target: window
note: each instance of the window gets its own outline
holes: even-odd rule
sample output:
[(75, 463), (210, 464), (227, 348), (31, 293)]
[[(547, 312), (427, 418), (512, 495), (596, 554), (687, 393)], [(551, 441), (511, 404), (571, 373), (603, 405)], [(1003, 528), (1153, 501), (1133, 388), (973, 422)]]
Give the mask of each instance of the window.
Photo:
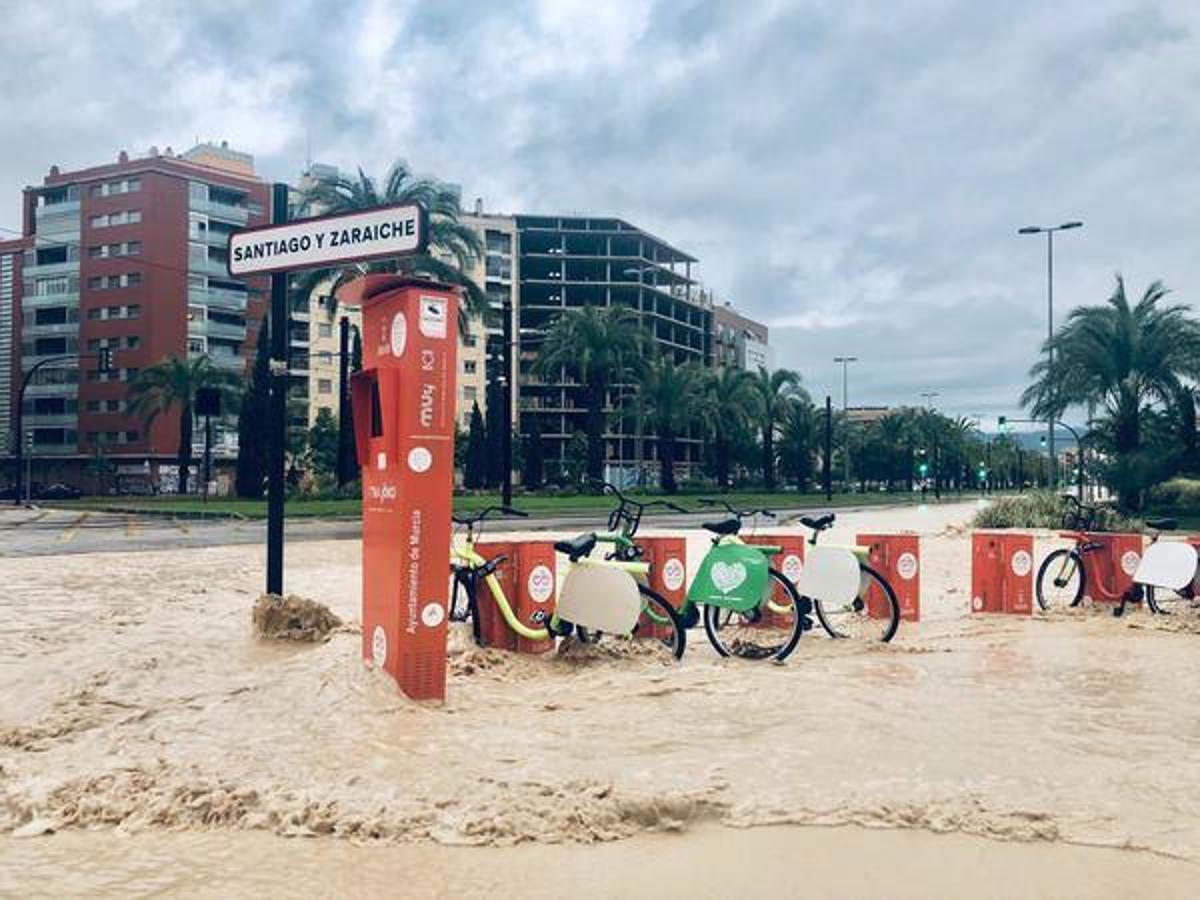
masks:
[(110, 400), (105, 401), (105, 407), (107, 412), (114, 413), (122, 411), (122, 408), (124, 401), (118, 400)]
[(133, 336), (128, 336), (125, 343), (126, 349), (137, 349), (140, 345), (140, 337), (135, 335)]
[(130, 178), (125, 184), (125, 188), (127, 192), (135, 192), (141, 190), (141, 182), (140, 178)]
[(104, 308), (95, 308), (88, 310), (87, 317), (90, 320), (101, 320), (104, 316)]
[(104, 289), (106, 285), (106, 278), (101, 276), (94, 276), (88, 278), (87, 286), (89, 290), (97, 290)]
[(86, 411), (90, 413), (96, 413), (100, 412), (100, 408), (101, 406), (100, 401), (94, 400), (89, 400), (86, 404)]
[(107, 256), (107, 245), (97, 245), (89, 248), (89, 257), (94, 258), (103, 258)]
[(53, 276), (37, 279), (34, 283), (34, 294), (37, 296), (48, 296), (67, 293), (71, 290), (70, 280), (68, 276)]
[(122, 286), (135, 287), (140, 286), (142, 279), (141, 273), (135, 272), (122, 276)]
[(140, 223), (141, 219), (141, 214), (139, 210), (128, 211), (127, 218), (127, 223), (132, 224)]
[(67, 307), (51, 307), (36, 310), (34, 320), (34, 325), (45, 325), (64, 324), (68, 322)]
[(332, 324), (328, 323), (321, 323), (319, 326), (319, 337), (324, 338), (332, 338)]
[(139, 431), (134, 430), (124, 432), (125, 443), (133, 443), (139, 441)]
[(140, 305), (131, 305), (126, 308), (126, 317), (132, 319), (140, 318)]
[(202, 354), (206, 352), (206, 341), (202, 338), (189, 338), (188, 345), (188, 349), (189, 353)]
[(475, 386), (465, 386), (463, 389), (463, 396), (465, 401), (475, 401), (477, 398), (477, 390)]
[(328, 394), (332, 393), (332, 383), (331, 379), (318, 379), (318, 393), (323, 394)]
[(118, 306), (106, 306), (107, 315), (106, 317), (111, 319), (121, 317), (121, 313), (122, 307)]
[(94, 228), (106, 227), (109, 223), (109, 215), (92, 216), (89, 221), (89, 225)]
[(477, 369), (477, 362), (474, 360), (464, 360), (463, 365), (464, 374), (475, 374)]
[(318, 351), (316, 355), (317, 362), (321, 364), (328, 365), (332, 365), (332, 353), (329, 351)]
[(473, 335), (464, 335), (463, 338), (463, 343), (466, 348), (473, 348), (477, 346), (477, 338)]
[(125, 243), (124, 250), (125, 255), (140, 255), (142, 246), (141, 241), (133, 241)]

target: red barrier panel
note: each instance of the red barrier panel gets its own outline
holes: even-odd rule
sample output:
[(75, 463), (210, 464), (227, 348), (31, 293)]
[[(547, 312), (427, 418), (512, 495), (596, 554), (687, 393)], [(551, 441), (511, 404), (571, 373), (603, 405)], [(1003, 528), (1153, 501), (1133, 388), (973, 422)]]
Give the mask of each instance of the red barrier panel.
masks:
[(362, 656), (395, 679), (402, 691), (413, 699), (444, 699), (447, 661), (447, 612), (450, 541), (458, 302), (456, 288), (394, 275), (371, 275), (351, 283), (340, 292), (344, 302), (363, 305), (363, 369), (352, 377), (351, 390), (358, 457), (362, 480)]
[(1033, 581), (1033, 540), (1031, 535), (1003, 532), (975, 532), (973, 536), (972, 557), (972, 597), (971, 608), (973, 612), (1028, 614), (1032, 613)]
[[(508, 626), (486, 582), (481, 581), (476, 584), (476, 599), (480, 638), (485, 646), (515, 651), (517, 647), (517, 636)], [(488, 541), (475, 544), (475, 551), (489, 561), (501, 556), (506, 557), (495, 570), (495, 576), (510, 604), (515, 604), (518, 563), (516, 557), (516, 543), (511, 541)]]
[[(780, 572), (794, 584), (802, 572), (805, 553), (805, 539), (803, 535), (793, 534), (767, 534), (743, 535), (743, 539), (747, 544), (778, 546), (782, 549), (771, 558), (771, 566)], [(789, 615), (776, 613), (768, 610), (764, 612), (763, 624), (768, 627), (793, 628), (794, 620)], [(777, 604), (790, 606), (790, 601), (782, 587), (776, 585), (774, 589), (774, 599)]]
[[(532, 628), (543, 627), (536, 622), (536, 613), (543, 610), (548, 617), (553, 611), (556, 589), (556, 558), (552, 541), (489, 541), (476, 544), (476, 551), (489, 561), (500, 555), (507, 557), (494, 572), (506, 599), (519, 621)], [(510, 628), (486, 583), (479, 583), (476, 594), (481, 638), (486, 646), (524, 653), (543, 653), (555, 648), (552, 640), (536, 640), (520, 637)]]
[[(539, 612), (544, 613), (546, 622), (554, 611), (556, 600), (556, 555), (552, 541), (530, 541), (520, 541), (516, 547), (517, 588), (515, 600), (511, 600), (518, 619), (523, 624), (532, 628), (543, 627), (537, 622)], [(555, 648), (555, 640), (539, 640), (517, 637), (516, 648), (518, 652), (536, 654), (547, 652)]]
[[(1141, 534), (1083, 533), (1084, 541), (1101, 545), (1100, 547), (1081, 554), (1085, 576), (1085, 591), (1084, 602), (1098, 602), (1117, 603), (1132, 585), (1132, 577), (1140, 562), (1144, 541)], [(1076, 534), (1065, 535), (1074, 538)]]
[[(896, 595), (902, 620), (915, 622), (920, 620), (920, 538), (914, 534), (858, 534), (857, 544), (869, 547), (868, 564), (888, 581)], [(882, 589), (873, 586), (868, 592), (866, 599), (869, 613), (874, 614), (874, 610), (879, 609), (881, 613), (884, 602)]]
[[(647, 579), (647, 586), (663, 597), (676, 609), (681, 609), (686, 595), (686, 540), (681, 537), (646, 537), (638, 539), (638, 544), (643, 550), (643, 560), (651, 565)], [(666, 639), (670, 636), (667, 626), (655, 624), (643, 613), (637, 631), (637, 637)]]

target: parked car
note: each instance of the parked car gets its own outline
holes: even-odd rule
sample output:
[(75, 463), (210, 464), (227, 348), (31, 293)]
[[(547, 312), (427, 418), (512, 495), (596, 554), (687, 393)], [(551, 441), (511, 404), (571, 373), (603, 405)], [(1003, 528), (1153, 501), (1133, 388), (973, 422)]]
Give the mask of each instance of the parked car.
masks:
[(37, 499), (46, 500), (64, 500), (77, 499), (82, 496), (82, 491), (72, 486), (62, 483), (57, 483), (45, 487), (37, 491), (35, 495)]

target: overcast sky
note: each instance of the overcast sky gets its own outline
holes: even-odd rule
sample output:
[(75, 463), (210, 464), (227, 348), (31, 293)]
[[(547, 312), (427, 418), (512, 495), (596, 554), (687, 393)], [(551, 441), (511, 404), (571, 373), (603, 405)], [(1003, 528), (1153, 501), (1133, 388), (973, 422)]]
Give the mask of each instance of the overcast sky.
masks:
[(0, 0), (6, 34), (0, 59), (5, 111), (0, 123), (0, 227), (19, 228), (19, 188), (40, 181), (51, 163), (78, 168), (156, 146), (186, 149), (197, 136), (251, 151), (267, 178), (294, 179), (306, 158), (381, 173), (395, 157), (463, 187), (465, 201), (481, 196), (490, 210), (606, 213), (624, 217), (697, 256), (704, 281), (741, 310), (770, 324), (776, 364), (797, 368), (814, 397), (842, 399), (837, 354), (857, 355), (850, 379), (852, 405), (918, 403), (924, 390), (948, 413), (1011, 414), (1046, 327), (1045, 237), (1017, 237), (1016, 227), (1081, 219), (1087, 224), (1056, 241), (1056, 311), (1106, 297), (1119, 270), (1135, 292), (1159, 277), (1190, 303), (1200, 282), (1200, 2), (1176, 2), (900, 2), (707, 2), (635, 0), (267, 2), (232, 0), (68, 2)]

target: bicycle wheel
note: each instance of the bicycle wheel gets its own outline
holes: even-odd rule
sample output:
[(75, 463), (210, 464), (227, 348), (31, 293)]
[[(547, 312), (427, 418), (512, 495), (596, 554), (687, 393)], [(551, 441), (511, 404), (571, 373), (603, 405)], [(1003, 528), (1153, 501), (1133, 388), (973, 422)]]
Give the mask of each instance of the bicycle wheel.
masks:
[(813, 597), (813, 607), (824, 630), (833, 638), (875, 642), (888, 642), (894, 637), (899, 625), (900, 613), (898, 601), (892, 588), (883, 576), (865, 564), (859, 563), (864, 582), (858, 595), (846, 604), (833, 605)]
[(1058, 610), (1077, 606), (1082, 599), (1085, 587), (1085, 577), (1082, 558), (1076, 550), (1061, 548), (1049, 554), (1039, 568), (1036, 584), (1036, 596), (1039, 607), (1044, 611)]
[(787, 578), (776, 569), (768, 569), (774, 586), (758, 607), (743, 614), (726, 608), (705, 604), (703, 614), (704, 627), (709, 641), (720, 655), (726, 657), (732, 656), (744, 659), (769, 659), (782, 662), (794, 651), (806, 627), (808, 607)]
[(1145, 586), (1145, 599), (1148, 607), (1154, 614), (1169, 615), (1187, 615), (1200, 616), (1200, 600), (1192, 592), (1185, 588), (1185, 592), (1181, 593), (1165, 588), (1150, 586)]
[(596, 644), (603, 640), (607, 642), (637, 640), (639, 645), (659, 650), (666, 657), (672, 657), (677, 660), (683, 656), (686, 648), (686, 632), (679, 613), (665, 598), (646, 586), (639, 583), (638, 587), (642, 602), (642, 614), (630, 635), (617, 635), (576, 627), (576, 633), (581, 643)]
[(450, 622), (471, 622), (473, 638), (478, 645), (483, 647), (474, 580), (465, 569), (454, 569), (450, 577), (448, 610)]

